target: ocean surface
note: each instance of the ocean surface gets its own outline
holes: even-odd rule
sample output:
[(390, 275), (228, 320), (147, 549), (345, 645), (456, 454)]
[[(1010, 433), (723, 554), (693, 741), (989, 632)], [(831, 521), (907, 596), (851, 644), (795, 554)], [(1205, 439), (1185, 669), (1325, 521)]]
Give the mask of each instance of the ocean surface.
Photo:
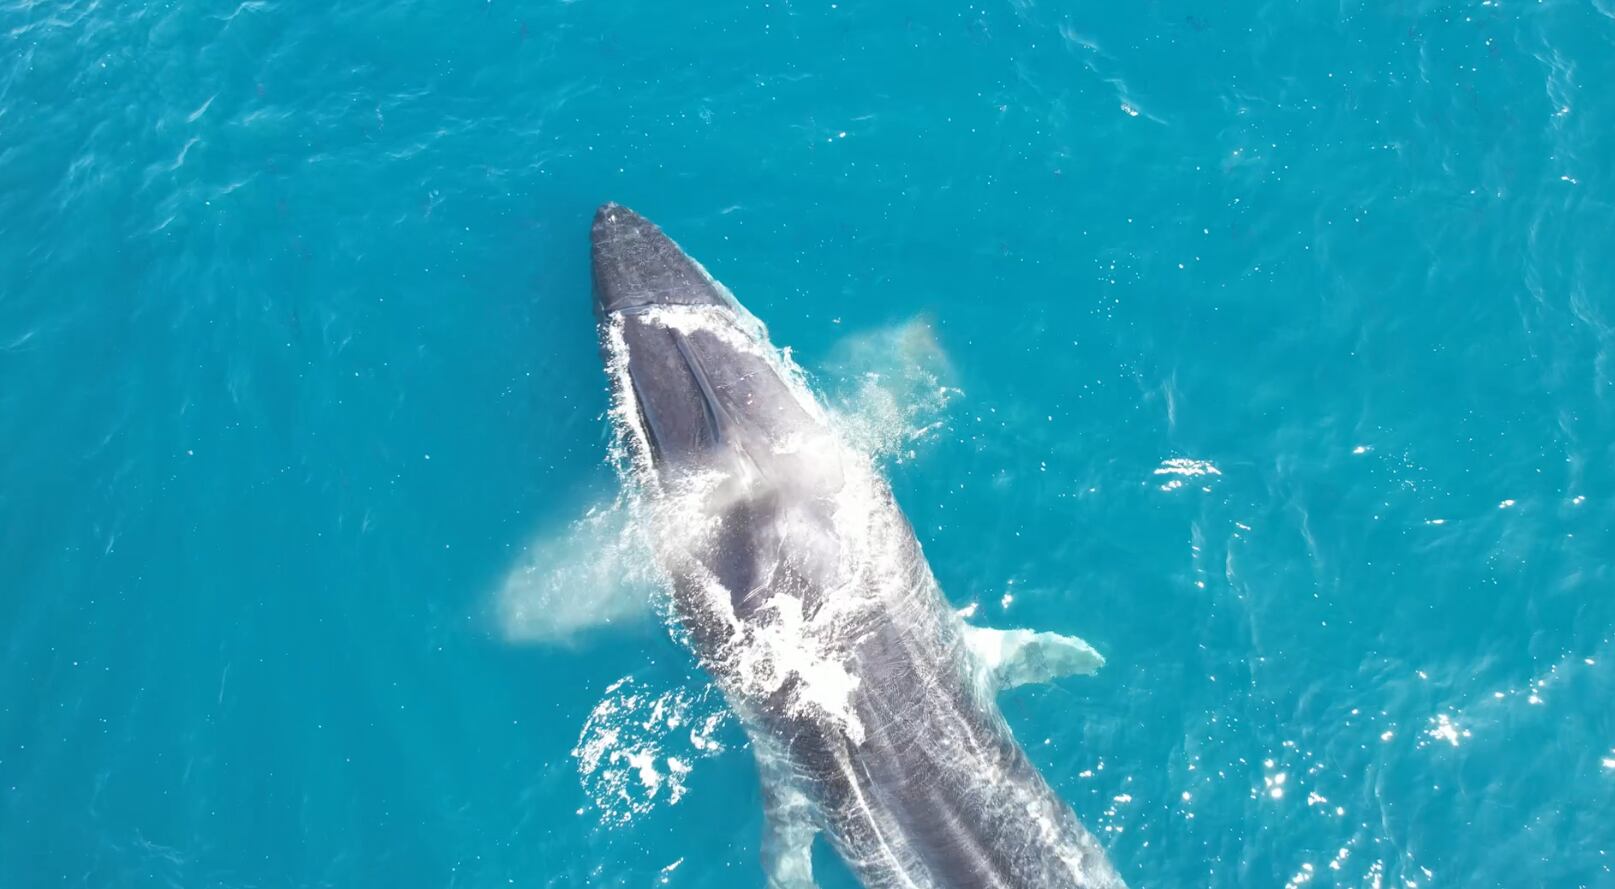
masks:
[[(1001, 704), (1017, 736), (1135, 887), (1615, 887), (1615, 72), (1615, 5), (1608, 0), (1361, 3), (715, 2), (0, 0), (0, 887), (761, 887), (758, 778), (742, 729), (665, 627), (618, 499), (590, 296), (587, 222), (600, 201), (619, 200), (657, 221), (761, 317), (847, 424), (902, 440), (886, 470), (948, 597), (982, 624), (1080, 634), (1108, 657), (1100, 674), (1007, 691)], [(820, 850), (824, 889), (852, 887), (844, 867)]]

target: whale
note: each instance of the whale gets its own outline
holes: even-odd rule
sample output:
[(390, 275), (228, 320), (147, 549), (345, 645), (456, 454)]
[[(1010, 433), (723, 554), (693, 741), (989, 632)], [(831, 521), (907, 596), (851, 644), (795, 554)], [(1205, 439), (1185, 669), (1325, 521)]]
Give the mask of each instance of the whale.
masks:
[(1028, 889), (1032, 887), (1125, 887), (1102, 845), (1052, 787), (1016, 740), (995, 700), (1003, 688), (1096, 672), (1105, 659), (1082, 639), (1048, 632), (971, 626), (947, 601), (875, 455), (860, 450), (844, 435), (787, 351), (772, 346), (765, 326), (656, 225), (627, 207), (607, 202), (595, 212), (591, 232), (594, 310), (610, 395), (613, 455), (666, 588), (670, 625), (738, 717), (756, 759), (763, 807), (762, 876), (773, 889), (813, 888), (813, 846), (821, 837), (866, 889)]

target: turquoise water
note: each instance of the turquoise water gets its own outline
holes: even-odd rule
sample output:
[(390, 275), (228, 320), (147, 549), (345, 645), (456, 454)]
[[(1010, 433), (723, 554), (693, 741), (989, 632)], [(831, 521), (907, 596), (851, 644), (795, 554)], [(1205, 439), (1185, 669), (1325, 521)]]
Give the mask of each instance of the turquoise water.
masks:
[[(588, 567), (596, 550), (571, 520), (612, 497), (605, 391), (590, 314), (586, 226), (596, 203), (619, 199), (657, 220), (761, 317), (828, 394), (864, 372), (935, 374), (959, 390), (890, 477), (947, 593), (984, 623), (1080, 633), (1110, 658), (1100, 675), (1007, 692), (1003, 710), (1032, 756), (1136, 886), (1615, 886), (1615, 251), (1615, 6), (1591, 2), (1356, 5), (776, 3), (47, 3), (2, 0), (0, 51), (0, 887), (760, 886), (758, 789), (743, 734), (656, 621), (611, 605), (612, 626), (553, 629), (545, 615), (619, 602), (609, 558), (511, 618), (530, 570)], [(601, 720), (692, 766), (678, 787), (611, 782), (578, 754)], [(713, 729), (706, 744), (633, 714), (654, 699)], [(826, 856), (823, 885), (851, 885)]]

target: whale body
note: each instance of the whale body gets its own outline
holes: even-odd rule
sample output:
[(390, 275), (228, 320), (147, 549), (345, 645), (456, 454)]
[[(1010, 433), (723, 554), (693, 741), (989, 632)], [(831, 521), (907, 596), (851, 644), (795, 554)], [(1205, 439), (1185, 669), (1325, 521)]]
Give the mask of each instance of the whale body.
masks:
[(1036, 769), (1014, 738), (993, 698), (1001, 687), (1097, 670), (1103, 659), (1083, 641), (1050, 633), (972, 629), (949, 607), (874, 458), (846, 443), (787, 355), (770, 345), (764, 326), (659, 228), (628, 208), (608, 203), (597, 210), (592, 229), (594, 299), (623, 471), (667, 582), (677, 630), (743, 722), (756, 753), (767, 813), (762, 855), (769, 886), (781, 889), (812, 887), (811, 844), (820, 832), (868, 889), (966, 889), (1049, 887), (1124, 887), (1101, 846)]

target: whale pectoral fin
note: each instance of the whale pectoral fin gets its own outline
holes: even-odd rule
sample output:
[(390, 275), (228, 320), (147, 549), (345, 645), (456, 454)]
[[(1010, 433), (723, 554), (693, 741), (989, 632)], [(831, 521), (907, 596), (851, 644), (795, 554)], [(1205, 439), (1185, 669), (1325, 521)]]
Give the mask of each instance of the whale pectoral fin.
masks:
[(762, 853), (768, 889), (817, 889), (812, 873), (811, 849), (816, 830), (812, 826), (794, 822), (783, 824), (770, 819), (765, 831)]
[(784, 753), (769, 744), (760, 744), (755, 748), (764, 805), (764, 827), (761, 848), (768, 889), (817, 889), (812, 873), (812, 845), (818, 830), (813, 803), (796, 782)]
[(1105, 663), (1103, 656), (1088, 643), (1077, 637), (1022, 629), (1004, 630), (974, 627), (966, 624), (964, 641), (994, 685), (1000, 689), (1050, 681), (1072, 675), (1092, 675)]
[(812, 873), (812, 844), (817, 832), (812, 816), (811, 804), (802, 793), (786, 784), (764, 781), (765, 812), (762, 854), (768, 889), (817, 889)]
[(612, 491), (608, 497), (592, 504), (583, 515), (565, 525), (544, 528), (530, 540), (501, 583), (494, 602), (502, 631), (507, 641), (570, 648), (593, 634), (615, 627), (637, 627), (652, 623), (656, 617), (657, 578), (644, 567), (652, 561), (649, 549), (635, 524), (627, 495)]

